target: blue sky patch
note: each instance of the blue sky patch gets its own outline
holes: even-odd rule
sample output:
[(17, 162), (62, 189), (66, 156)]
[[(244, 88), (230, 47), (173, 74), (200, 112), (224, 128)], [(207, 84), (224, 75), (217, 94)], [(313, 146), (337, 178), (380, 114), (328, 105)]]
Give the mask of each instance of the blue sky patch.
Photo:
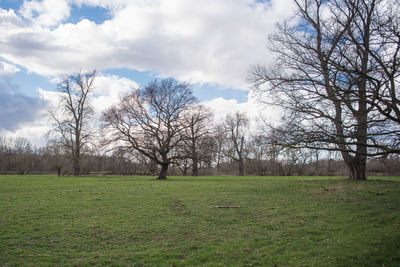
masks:
[(12, 79), (16, 85), (16, 89), (18, 92), (28, 96), (38, 96), (38, 89), (39, 87), (45, 90), (50, 91), (54, 91), (57, 85), (54, 83), (52, 83), (50, 79), (44, 76), (42, 76), (32, 72), (28, 72), (26, 69), (19, 66), (20, 70), (15, 75)]
[(101, 24), (105, 21), (111, 18), (111, 13), (110, 15), (109, 10), (98, 6), (93, 6), (83, 5), (79, 6), (77, 5), (72, 5), (71, 8), (69, 20), (65, 21), (71, 23), (75, 24), (84, 19), (87, 19), (97, 24)]
[(101, 71), (104, 74), (116, 75), (117, 76), (122, 77), (133, 80), (134, 81), (140, 85), (144, 85), (158, 77), (158, 75), (156, 72), (144, 71), (139, 71), (131, 69), (125, 68), (121, 68), (123, 69), (109, 69)]
[(193, 87), (194, 95), (201, 101), (209, 101), (216, 98), (220, 97), (227, 100), (231, 99), (235, 99), (238, 103), (242, 103), (247, 102), (247, 98), (248, 92), (243, 90), (236, 89), (230, 88), (221, 88), (220, 86), (216, 85), (208, 84), (198, 85), (194, 84)]
[(5, 10), (13, 9), (15, 12), (16, 13), (17, 9), (18, 11), (21, 5), (22, 5), (22, 1), (18, 0), (0, 0), (0, 7)]

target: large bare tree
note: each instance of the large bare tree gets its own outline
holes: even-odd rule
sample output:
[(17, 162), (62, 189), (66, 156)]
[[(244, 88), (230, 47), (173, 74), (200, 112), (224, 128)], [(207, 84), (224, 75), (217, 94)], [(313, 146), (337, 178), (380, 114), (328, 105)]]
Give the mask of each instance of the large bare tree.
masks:
[(132, 92), (131, 94), (122, 98), (120, 102), (104, 112), (102, 118), (105, 123), (103, 128), (105, 137), (111, 145), (123, 150), (136, 150), (153, 162), (161, 166), (161, 170), (157, 179), (166, 179), (169, 166), (182, 156), (174, 152), (176, 147), (182, 142), (182, 132), (187, 126), (184, 122), (183, 114), (188, 107), (196, 101), (189, 83), (181, 82), (171, 78), (151, 82), (143, 88)]
[(90, 101), (90, 97), (94, 90), (94, 83), (96, 70), (88, 72), (83, 72), (79, 71), (71, 75), (66, 75), (58, 85), (58, 90), (61, 94), (58, 107), (51, 109), (49, 113), (52, 122), (52, 126), (49, 137), (58, 141), (68, 152), (72, 160), (73, 166), (73, 172), (74, 176), (79, 176), (81, 171), (81, 159), (83, 149), (89, 145), (92, 137), (92, 130), (90, 121), (92, 117), (93, 111)]
[[(385, 58), (385, 52), (391, 50), (382, 48), (386, 43), (382, 36), (379, 26), (379, 19), (386, 15), (391, 15), (387, 0), (337, 0), (333, 1), (315, 0), (295, 0), (297, 7), (296, 15), (278, 26), (276, 32), (270, 36), (269, 48), (275, 55), (275, 63), (268, 66), (258, 65), (251, 68), (249, 79), (264, 102), (282, 107), (285, 111), (281, 127), (277, 127), (275, 131), (281, 143), (293, 147), (302, 147), (340, 151), (349, 171), (349, 178), (355, 180), (366, 180), (366, 164), (367, 156), (388, 153), (387, 147), (391, 147), (390, 152), (398, 150), (389, 137), (399, 135), (395, 129), (386, 127), (377, 107), (377, 100), (388, 82), (381, 77), (382, 68), (378, 68), (377, 58)], [(399, 64), (398, 56), (395, 48), (393, 65)], [(382, 62), (381, 66), (388, 67), (387, 62)], [(394, 65), (391, 71), (398, 72)], [(387, 92), (385, 99), (390, 100)]]

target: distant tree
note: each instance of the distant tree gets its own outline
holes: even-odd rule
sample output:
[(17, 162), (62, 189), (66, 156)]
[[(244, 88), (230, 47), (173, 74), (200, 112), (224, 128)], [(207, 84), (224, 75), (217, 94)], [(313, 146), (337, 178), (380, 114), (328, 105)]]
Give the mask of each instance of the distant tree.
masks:
[(214, 146), (214, 152), (213, 150), (215, 161), (216, 167), (216, 171), (219, 172), (220, 170), (221, 165), (224, 161), (226, 157), (224, 152), (226, 148), (227, 139), (226, 134), (226, 130), (223, 122), (218, 124), (217, 124), (213, 130), (213, 137), (215, 145)]
[(13, 140), (12, 139), (13, 148), (12, 146), (13, 158), (13, 162), (12, 162), (15, 166), (16, 169), (19, 174), (28, 174), (32, 169), (33, 150), (30, 141), (26, 138), (19, 137)]
[(184, 119), (183, 115), (190, 105), (196, 102), (196, 99), (189, 84), (184, 82), (180, 82), (171, 78), (151, 82), (143, 88), (135, 91), (121, 99), (119, 103), (110, 108), (103, 113), (102, 118), (104, 122), (103, 133), (108, 143), (120, 149), (131, 149), (136, 150), (151, 161), (156, 163), (161, 166), (161, 170), (157, 179), (166, 179), (169, 166), (182, 156), (172, 152), (182, 141), (182, 133), (188, 126), (184, 123)]
[(141, 164), (146, 168), (146, 174), (151, 175), (156, 175), (158, 171), (158, 164), (152, 160), (140, 153), (139, 152), (130, 150), (130, 152), (129, 152), (133, 158), (134, 159)]
[(247, 151), (246, 143), (248, 134), (249, 120), (245, 113), (237, 111), (237, 112), (227, 115), (224, 122), (224, 126), (226, 134), (226, 137), (228, 141), (228, 145), (225, 149), (225, 155), (238, 164), (239, 175), (244, 175), (244, 163)]
[[(189, 169), (192, 167), (193, 163), (189, 157), (187, 156), (181, 157), (183, 158), (178, 159), (176, 164), (184, 176), (187, 176), (188, 174)], [(187, 151), (183, 150), (178, 150), (177, 153), (187, 153)], [(180, 147), (184, 149), (186, 147)]]
[(49, 136), (53, 139), (58, 141), (65, 149), (69, 154), (73, 164), (73, 172), (74, 176), (79, 176), (81, 172), (81, 159), (83, 150), (89, 145), (93, 134), (90, 121), (92, 118), (93, 110), (90, 101), (90, 97), (94, 90), (94, 83), (96, 71), (78, 72), (74, 74), (65, 76), (62, 81), (58, 84), (58, 90), (61, 94), (59, 106), (50, 110), (49, 114), (52, 124)]
[(203, 169), (207, 169), (207, 173), (210, 174), (213, 172), (213, 169), (215, 161), (216, 153), (215, 154), (216, 148), (216, 139), (215, 141), (214, 136), (213, 132), (215, 128), (214, 126), (210, 126), (209, 129), (210, 133), (200, 138), (199, 143), (197, 147), (200, 160), (199, 164)]
[(54, 140), (50, 140), (47, 144), (45, 148), (43, 150), (44, 157), (42, 157), (42, 160), (45, 161), (45, 166), (46, 164), (47, 169), (52, 169), (57, 171), (57, 175), (61, 177), (63, 166), (64, 168), (65, 160), (65, 155), (63, 147), (60, 143)]
[(1, 171), (6, 173), (9, 169), (10, 167), (10, 160), (12, 153), (12, 144), (11, 139), (4, 136), (0, 136), (0, 169)]
[(269, 147), (268, 145), (268, 141), (266, 136), (261, 134), (259, 134), (251, 136), (248, 146), (248, 149), (249, 155), (254, 163), (251, 172), (256, 173), (259, 175), (263, 175), (266, 171), (266, 169), (264, 165), (264, 161), (265, 161), (267, 156)]
[[(185, 156), (190, 159), (192, 163), (190, 166), (192, 167), (192, 176), (199, 176), (199, 165), (200, 161), (205, 160), (208, 155), (200, 153), (205, 151), (201, 149), (202, 140), (209, 135), (212, 129), (213, 119), (213, 113), (207, 108), (203, 105), (197, 104), (198, 105), (193, 105), (187, 109), (183, 115), (183, 122), (186, 126), (182, 132), (183, 148), (184, 153), (188, 156)], [(188, 166), (187, 162), (183, 165), (186, 167)]]

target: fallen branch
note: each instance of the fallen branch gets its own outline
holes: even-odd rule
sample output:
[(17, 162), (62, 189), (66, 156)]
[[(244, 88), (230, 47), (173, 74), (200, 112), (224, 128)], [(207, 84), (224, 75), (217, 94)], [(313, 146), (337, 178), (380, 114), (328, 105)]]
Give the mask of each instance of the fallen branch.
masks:
[(209, 207), (212, 208), (240, 208), (240, 206), (211, 206), (213, 207)]
[(326, 191), (331, 191), (325, 187), (321, 185), (321, 189), (322, 188)]

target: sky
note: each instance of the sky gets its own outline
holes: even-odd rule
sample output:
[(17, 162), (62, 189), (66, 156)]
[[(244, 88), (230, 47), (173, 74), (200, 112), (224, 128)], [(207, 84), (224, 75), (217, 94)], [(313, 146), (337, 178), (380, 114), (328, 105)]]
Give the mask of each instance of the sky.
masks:
[(34, 0), (28, 1), (0, 0), (0, 136), (27, 137), (35, 146), (43, 146), (46, 142), (45, 135), (49, 128), (49, 122), (46, 116), (49, 106), (57, 104), (57, 81), (64, 75), (80, 70), (97, 70), (95, 93), (92, 101), (96, 115), (114, 104), (132, 89), (144, 86), (151, 80), (170, 77), (191, 83), (196, 97), (204, 104), (212, 109), (217, 119), (222, 119), (229, 113), (238, 110), (246, 112), (252, 120), (262, 113), (269, 119), (275, 120), (281, 115), (274, 108), (259, 104), (251, 92), (251, 86), (245, 81), (251, 65), (260, 63), (267, 64), (274, 59), (266, 47), (268, 34), (272, 32), (276, 24), (291, 15), (294, 7), (290, 0), (142, 0)]

